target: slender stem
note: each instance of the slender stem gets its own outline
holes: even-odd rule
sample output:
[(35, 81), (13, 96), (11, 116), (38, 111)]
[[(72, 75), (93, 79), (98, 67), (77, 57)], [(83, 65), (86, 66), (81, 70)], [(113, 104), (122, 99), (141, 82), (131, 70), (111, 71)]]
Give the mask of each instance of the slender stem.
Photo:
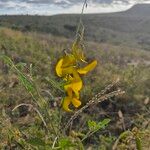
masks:
[(78, 36), (81, 25), (83, 25), (82, 22), (82, 18), (84, 11), (85, 7), (87, 4), (87, 0), (84, 0), (84, 1), (81, 12), (79, 22), (76, 33), (76, 39)]
[(83, 142), (88, 136), (89, 138), (89, 136), (91, 132), (92, 131), (88, 131), (84, 138), (81, 140)]
[(53, 150), (57, 141), (58, 137), (56, 137), (53, 143), (52, 148)]

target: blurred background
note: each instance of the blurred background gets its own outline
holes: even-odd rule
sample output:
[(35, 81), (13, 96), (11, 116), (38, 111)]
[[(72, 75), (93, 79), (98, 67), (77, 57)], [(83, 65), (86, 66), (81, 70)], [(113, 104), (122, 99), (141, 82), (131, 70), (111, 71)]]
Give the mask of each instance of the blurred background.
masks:
[[(95, 59), (98, 61), (98, 65), (94, 71), (88, 74), (84, 79), (84, 87), (81, 93), (83, 105), (87, 103), (92, 97), (118, 78), (120, 79), (119, 87), (126, 92), (123, 96), (113, 98), (95, 106), (91, 107), (81, 115), (74, 126), (75, 129), (80, 131), (80, 127), (85, 125), (86, 120), (91, 119), (98, 121), (105, 118), (110, 118), (111, 122), (105, 132), (100, 132), (86, 141), (85, 145), (94, 147), (103, 146), (109, 149), (114, 141), (113, 138), (117, 137), (125, 130), (132, 130), (134, 126), (144, 133), (143, 140), (143, 144), (144, 150), (148, 150), (149, 146), (149, 139), (146, 134), (150, 132), (149, 122), (150, 123), (150, 65), (150, 0), (88, 0), (82, 19), (84, 25), (85, 31), (84, 39), (85, 43), (85, 52), (89, 61)], [(0, 0), (0, 55), (7, 55), (13, 60), (15, 64), (20, 63), (24, 63), (25, 68), (23, 70), (26, 74), (30, 74), (29, 69), (31, 63), (33, 67), (33, 75), (37, 84), (42, 90), (49, 91), (57, 99), (54, 102), (48, 94), (42, 94), (50, 103), (50, 109), (55, 109), (60, 103), (61, 92), (55, 89), (46, 79), (53, 79), (59, 82), (55, 74), (54, 68), (57, 61), (62, 54), (64, 49), (69, 49), (75, 37), (77, 26), (79, 22), (80, 14), (82, 7), (84, 1), (78, 0)], [(18, 118), (14, 116), (11, 111), (15, 106), (23, 102), (30, 103), (32, 98), (20, 84), (15, 73), (10, 70), (4, 61), (0, 60), (0, 112), (1, 121), (4, 121), (3, 111), (5, 111), (7, 116), (11, 121), (11, 124), (19, 125), (19, 127), (24, 129), (25, 125), (31, 126), (35, 121), (33, 116), (27, 114), (31, 112), (25, 107), (19, 109)], [(5, 144), (5, 133), (1, 139)], [(35, 133), (31, 129), (30, 133)], [(99, 134), (104, 137), (100, 138)]]

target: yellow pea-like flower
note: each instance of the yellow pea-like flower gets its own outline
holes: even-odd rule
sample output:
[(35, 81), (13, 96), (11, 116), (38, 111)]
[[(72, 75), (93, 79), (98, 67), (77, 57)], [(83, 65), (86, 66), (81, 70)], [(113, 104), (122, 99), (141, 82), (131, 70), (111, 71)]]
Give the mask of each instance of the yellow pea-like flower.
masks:
[(71, 89), (73, 93), (74, 91), (74, 93), (78, 99), (79, 97), (79, 91), (81, 90), (82, 86), (82, 81), (78, 82), (76, 82), (68, 84), (64, 86), (65, 91), (68, 91), (68, 89)]
[(65, 56), (59, 60), (57, 64), (56, 65), (56, 72), (59, 77), (62, 77), (63, 74), (67, 74), (67, 71), (71, 70), (75, 64), (76, 61), (73, 55), (69, 54), (71, 55), (67, 54), (69, 55)]
[(72, 103), (73, 106), (77, 108), (81, 105), (81, 101), (76, 98), (65, 97), (63, 101), (63, 102), (62, 106), (64, 110), (68, 112), (72, 112), (72, 111), (69, 107), (70, 104)]
[(93, 70), (96, 66), (97, 65), (97, 61), (95, 60), (89, 64), (82, 68), (79, 68), (77, 63), (80, 62), (85, 62), (85, 58), (81, 47), (79, 46), (77, 42), (75, 42), (72, 47), (72, 53), (68, 54), (67, 54), (60, 59), (56, 65), (56, 73), (58, 76), (63, 78), (66, 82), (66, 83), (64, 86), (64, 90), (66, 91), (67, 95), (64, 99), (62, 105), (63, 109), (68, 112), (70, 112), (72, 111), (69, 107), (71, 103), (75, 108), (77, 108), (81, 105), (80, 96), (80, 92), (83, 86), (83, 84), (80, 74), (83, 75), (87, 74), (88, 72)]
[(72, 73), (73, 76), (71, 82), (65, 85), (64, 88), (67, 92), (68, 87), (69, 89), (73, 89), (72, 90), (75, 94), (78, 99), (79, 97), (79, 92), (81, 89), (83, 85), (82, 81), (77, 71), (74, 69)]

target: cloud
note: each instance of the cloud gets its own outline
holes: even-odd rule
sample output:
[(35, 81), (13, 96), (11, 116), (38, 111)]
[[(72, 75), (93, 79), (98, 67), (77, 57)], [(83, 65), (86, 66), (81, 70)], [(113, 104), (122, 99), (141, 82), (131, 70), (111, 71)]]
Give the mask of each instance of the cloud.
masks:
[[(48, 15), (60, 13), (80, 13), (84, 0), (0, 0), (0, 14), (39, 14)], [(150, 0), (88, 0), (88, 7), (85, 11), (85, 13), (111, 12), (119, 11), (127, 9), (133, 5), (137, 3), (146, 3), (150, 2)]]

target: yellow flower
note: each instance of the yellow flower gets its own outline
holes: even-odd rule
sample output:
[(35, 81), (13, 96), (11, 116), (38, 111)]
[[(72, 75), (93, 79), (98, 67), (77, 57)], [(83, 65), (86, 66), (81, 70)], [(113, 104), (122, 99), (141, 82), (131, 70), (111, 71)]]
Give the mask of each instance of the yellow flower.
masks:
[(68, 96), (64, 98), (66, 99), (63, 100), (63, 109), (67, 111), (72, 111), (69, 109), (69, 105), (72, 103), (74, 107), (78, 108), (81, 104), (80, 100), (78, 100), (76, 96), (74, 94), (72, 90), (72, 88), (68, 87), (66, 91), (67, 91)]
[(69, 88), (73, 90), (72, 91), (78, 96), (78, 92), (81, 90), (82, 86), (82, 81), (78, 73), (74, 68), (72, 71), (72, 77), (71, 82), (65, 85), (64, 88), (67, 92), (68, 87)]
[[(76, 62), (76, 61), (73, 55), (69, 54), (70, 55), (65, 56), (59, 60), (56, 66), (56, 72), (59, 77), (65, 76), (67, 74), (73, 73), (72, 72), (72, 70)], [(69, 72), (70, 70), (70, 73)]]
[(81, 104), (81, 101), (79, 100), (80, 96), (80, 90), (82, 89), (83, 85), (82, 78), (81, 80), (80, 74), (84, 75), (95, 68), (97, 64), (97, 61), (95, 60), (86, 66), (82, 68), (78, 68), (78, 66), (77, 62), (81, 61), (85, 61), (85, 58), (82, 51), (82, 47), (76, 42), (75, 42), (72, 47), (72, 52), (71, 54), (67, 54), (60, 59), (56, 65), (56, 73), (58, 76), (63, 78), (66, 82), (66, 83), (64, 86), (64, 90), (66, 91), (67, 95), (64, 99), (62, 105), (62, 106), (64, 110), (69, 112), (72, 111), (69, 107), (71, 103), (74, 107), (78, 108)]
[(62, 106), (64, 110), (68, 112), (72, 112), (72, 111), (69, 107), (70, 104), (72, 103), (74, 107), (78, 108), (81, 104), (81, 101), (80, 101), (76, 98), (65, 97), (63, 101), (63, 102)]

